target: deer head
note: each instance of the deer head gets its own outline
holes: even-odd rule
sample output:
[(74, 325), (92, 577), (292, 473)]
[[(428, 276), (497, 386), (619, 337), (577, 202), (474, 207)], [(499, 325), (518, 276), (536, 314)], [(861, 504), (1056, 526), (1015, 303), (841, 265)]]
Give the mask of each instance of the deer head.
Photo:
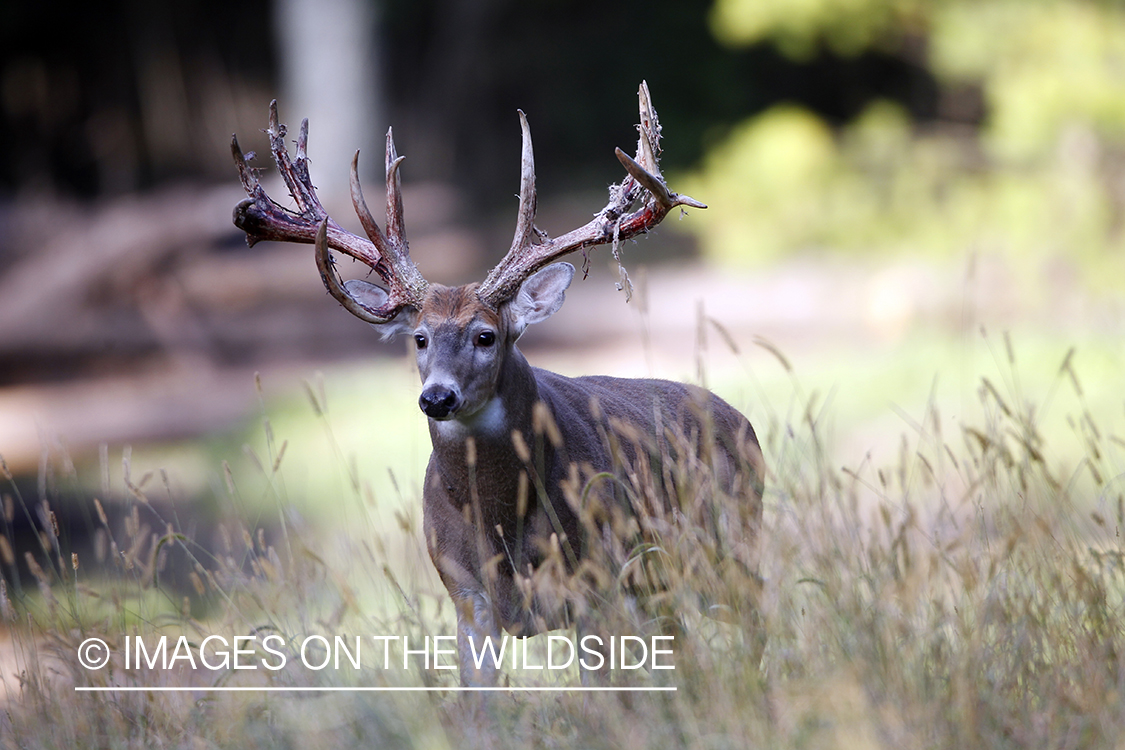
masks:
[[(234, 208), (234, 223), (246, 232), (250, 246), (261, 240), (312, 242), (320, 275), (329, 293), (352, 314), (374, 325), (386, 338), (401, 333), (413, 335), (423, 385), (420, 408), (433, 420), (468, 419), (480, 416), (495, 396), (495, 384), (506, 354), (527, 326), (546, 319), (560, 307), (575, 269), (556, 260), (575, 251), (631, 238), (654, 227), (676, 206), (706, 207), (702, 202), (669, 191), (657, 165), (661, 129), (644, 82), (639, 89), (640, 121), (635, 158), (617, 148), (616, 155), (628, 174), (622, 184), (611, 186), (608, 203), (585, 225), (554, 239), (535, 227), (536, 199), (534, 155), (527, 117), (519, 111), (522, 134), (521, 187), (515, 234), (509, 251), (482, 283), (453, 288), (428, 283), (410, 258), (403, 216), (399, 169), (403, 157), (397, 155), (391, 130), (386, 136), (386, 231), (379, 227), (366, 203), (358, 176), (358, 151), (351, 165), (351, 198), (367, 240), (344, 230), (331, 219), (319, 201), (309, 176), (307, 155), (308, 121), (302, 122), (294, 160), (285, 145), (286, 128), (278, 122), (276, 102), (271, 104), (269, 134), (273, 157), (297, 208), (292, 212), (269, 199), (234, 138), (232, 150), (247, 197)], [(358, 280), (341, 281), (336, 273), (330, 249), (348, 255), (372, 268), (381, 283)]]

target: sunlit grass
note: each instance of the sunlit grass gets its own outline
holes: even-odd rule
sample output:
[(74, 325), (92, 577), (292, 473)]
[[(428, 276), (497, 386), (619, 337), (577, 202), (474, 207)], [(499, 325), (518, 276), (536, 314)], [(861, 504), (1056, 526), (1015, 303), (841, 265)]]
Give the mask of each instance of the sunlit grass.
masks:
[[(74, 659), (79, 642), (96, 633), (118, 648), (124, 635), (186, 635), (196, 644), (209, 634), (281, 633), (290, 646), (307, 633), (428, 635), (453, 633), (453, 612), (422, 548), (419, 483), (429, 443), (415, 405), (416, 377), (402, 361), (309, 375), (309, 387), (279, 401), (264, 395), (262, 419), (242, 437), (226, 438), (212, 468), (223, 530), (215, 544), (177, 536), (185, 519), (156, 517), (141, 498), (164, 488), (159, 472), (142, 485), (143, 455), (129, 456), (132, 490), (114, 468), (110, 489), (137, 507), (136, 521), (103, 525), (117, 552), (102, 570), (85, 558), (74, 571), (64, 550), (37, 553), (42, 580), (23, 580), (23, 597), (7, 590), (3, 667), (7, 701), (0, 741), (6, 747), (109, 746), (672, 747), (1085, 747), (1112, 746), (1125, 724), (1120, 688), (1125, 678), (1125, 564), (1118, 531), (1125, 522), (1125, 446), (1116, 354), (1108, 342), (1084, 341), (1076, 349), (1045, 337), (976, 333), (952, 340), (900, 345), (845, 368), (828, 352), (783, 358), (759, 346), (732, 354), (718, 341), (703, 356), (708, 383), (746, 412), (757, 425), (770, 467), (762, 550), (767, 647), (760, 670), (750, 641), (739, 630), (686, 611), (673, 674), (631, 674), (638, 684), (674, 683), (672, 695), (500, 695), (483, 707), (452, 695), (75, 694), (74, 684), (453, 685), (455, 673), (420, 666), (384, 673), (369, 652), (360, 673), (289, 670), (271, 674), (83, 670)], [(162, 542), (183, 550), (198, 578), (197, 589), (179, 593), (153, 586)], [(701, 572), (675, 584), (715, 595), (723, 582)], [(539, 679), (517, 671), (513, 684)], [(578, 683), (569, 672), (548, 678)]]

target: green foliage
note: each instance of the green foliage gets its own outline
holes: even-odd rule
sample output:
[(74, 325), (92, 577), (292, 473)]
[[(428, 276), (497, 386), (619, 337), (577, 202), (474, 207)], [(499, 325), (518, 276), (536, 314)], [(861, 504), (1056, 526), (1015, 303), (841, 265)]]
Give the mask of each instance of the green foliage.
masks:
[(711, 19), (712, 31), (721, 42), (734, 46), (757, 43), (768, 39), (774, 41), (785, 54), (796, 59), (808, 59), (815, 55), (822, 42), (838, 54), (850, 57), (880, 43), (912, 17), (918, 3), (910, 0), (798, 0), (790, 2), (783, 0), (718, 0), (712, 10)]
[[(725, 261), (758, 262), (803, 249), (959, 255), (969, 249), (1001, 253), (1024, 260), (1058, 256), (1083, 260), (1094, 277), (1110, 270), (1120, 278), (1125, 201), (1119, 186), (1125, 176), (1125, 13), (1118, 5), (1065, 0), (1034, 2), (999, 0), (914, 3), (889, 0), (822, 0), (799, 3), (720, 0), (713, 12), (715, 34), (732, 45), (773, 40), (785, 54), (805, 58), (824, 45), (841, 54), (873, 49), (907, 56), (928, 69), (942, 89), (939, 107), (954, 108), (957, 96), (979, 89), (986, 112), (978, 126), (941, 119), (922, 125), (892, 103), (876, 102), (834, 133), (814, 114), (787, 106), (773, 108), (740, 125), (710, 150), (700, 170), (683, 183), (683, 189), (712, 206), (686, 227), (699, 232), (707, 255)], [(921, 35), (925, 44), (906, 44)]]
[(1118, 5), (1083, 2), (1024, 2), (998, 1), (981, 3), (952, 3), (933, 16), (929, 65), (943, 82), (967, 81), (981, 84), (990, 113), (982, 136), (989, 150), (998, 160), (1030, 160), (1049, 155), (1074, 128), (1090, 130), (1098, 142), (1114, 148), (1125, 144), (1125, 76), (1121, 67), (1125, 57), (1125, 9)]

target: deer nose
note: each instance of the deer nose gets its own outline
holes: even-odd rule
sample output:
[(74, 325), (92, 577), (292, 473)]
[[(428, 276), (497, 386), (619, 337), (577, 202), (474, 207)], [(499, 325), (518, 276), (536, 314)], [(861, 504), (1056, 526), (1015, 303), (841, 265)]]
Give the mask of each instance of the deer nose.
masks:
[(457, 394), (447, 386), (433, 385), (424, 389), (419, 399), (419, 407), (431, 418), (440, 420), (449, 418), (459, 405), (460, 400)]

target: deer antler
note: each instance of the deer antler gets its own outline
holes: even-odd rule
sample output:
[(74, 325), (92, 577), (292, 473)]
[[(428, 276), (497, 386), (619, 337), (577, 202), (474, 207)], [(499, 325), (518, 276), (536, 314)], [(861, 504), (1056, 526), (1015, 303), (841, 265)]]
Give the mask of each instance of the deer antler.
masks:
[[(233, 136), (231, 149), (247, 198), (235, 206), (233, 217), (234, 224), (246, 233), (249, 246), (263, 239), (315, 244), (318, 269), (328, 292), (353, 314), (370, 323), (390, 322), (405, 306), (421, 307), (428, 285), (410, 258), (403, 217), (399, 166), (404, 158), (396, 154), (392, 132), (388, 130), (386, 141), (386, 234), (379, 228), (366, 205), (358, 175), (358, 151), (353, 159), (351, 170), (351, 195), (356, 212), (369, 240), (346, 231), (330, 218), (317, 197), (309, 175), (307, 154), (308, 120), (303, 120), (297, 141), (296, 158), (291, 159), (284, 141), (288, 129), (278, 122), (276, 100), (270, 104), (270, 124), (267, 131), (275, 164), (297, 208), (296, 213), (280, 206), (268, 196)], [(371, 267), (386, 286), (389, 298), (383, 305), (373, 308), (356, 298), (344, 287), (335, 271), (329, 248), (353, 257)]]
[[(536, 199), (534, 158), (529, 126), (524, 113), (519, 111), (522, 133), (522, 155), (520, 201), (515, 236), (509, 252), (489, 274), (478, 290), (479, 299), (493, 307), (513, 297), (524, 280), (536, 271), (561, 257), (577, 250), (627, 239), (647, 231), (658, 224), (674, 206), (707, 207), (695, 199), (671, 192), (661, 176), (657, 158), (661, 128), (650, 99), (647, 83), (642, 82), (639, 91), (640, 121), (636, 156), (632, 158), (618, 148), (615, 153), (629, 175), (622, 184), (610, 187), (610, 201), (588, 224), (556, 238), (550, 238), (534, 226)], [(627, 212), (647, 191), (648, 195), (641, 207), (632, 212)]]

